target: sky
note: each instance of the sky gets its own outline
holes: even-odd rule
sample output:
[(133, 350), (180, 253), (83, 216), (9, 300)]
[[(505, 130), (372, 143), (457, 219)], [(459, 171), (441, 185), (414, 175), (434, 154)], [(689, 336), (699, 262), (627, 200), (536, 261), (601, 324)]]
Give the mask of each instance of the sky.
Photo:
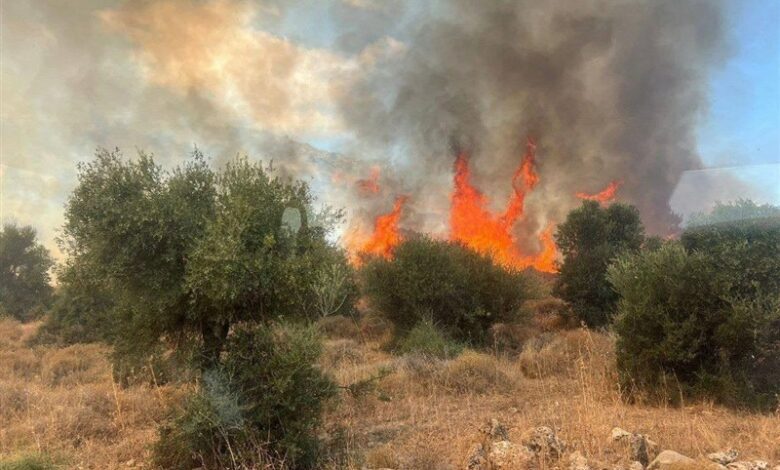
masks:
[[(33, 225), (55, 256), (62, 256), (55, 242), (67, 198), (77, 182), (76, 162), (89, 160), (97, 147), (120, 148), (130, 157), (140, 148), (151, 152), (168, 168), (184, 160), (196, 144), (218, 165), (239, 152), (282, 161), (292, 175), (308, 180), (326, 203), (361, 206), (350, 214), (356, 218), (373, 216), (393, 195), (369, 205), (333, 182), (354, 182), (378, 163), (390, 167), (382, 182), (426, 201), (447, 193), (448, 166), (422, 155), (441, 148), (416, 134), (428, 134), (429, 118), (419, 110), (399, 107), (399, 97), (410, 83), (432, 84), (432, 77), (461, 60), (481, 61), (480, 52), (447, 58), (448, 42), (436, 35), (452, 23), (502, 52), (511, 41), (491, 37), (493, 12), (478, 11), (463, 0), (424, 2), (397, 0), (271, 0), (260, 2), (233, 0), (184, 0), (136, 1), (102, 0), (16, 2), (0, 1), (0, 220)], [(592, 162), (617, 162), (627, 183), (626, 202), (637, 203), (650, 220), (660, 198), (681, 215), (705, 209), (715, 202), (745, 197), (780, 205), (780, 11), (780, 2), (773, 0), (723, 1), (719, 14), (721, 34), (708, 35), (707, 25), (691, 33), (684, 24), (669, 26), (669, 33), (693, 40), (676, 47), (684, 55), (655, 56), (661, 65), (672, 56), (679, 73), (680, 106), (692, 102), (690, 121), (694, 159), (677, 159), (659, 154), (655, 167), (644, 154), (634, 166), (617, 157), (581, 157), (574, 166), (593, 168), (584, 174), (583, 189), (596, 190), (602, 170)], [(539, 150), (549, 149), (550, 159), (541, 162), (542, 178), (550, 183), (531, 204), (558, 200), (556, 193), (573, 181), (558, 175), (574, 157), (553, 156), (556, 139), (564, 139), (562, 122), (580, 123), (579, 119), (534, 110), (534, 78), (500, 68), (517, 82), (515, 90), (504, 79), (477, 80), (474, 85), (512, 92), (508, 102), (551, 124)], [(571, 102), (583, 105), (584, 118), (620, 121), (621, 117), (595, 98), (620, 96), (583, 82), (573, 81), (565, 67), (551, 67), (566, 88), (542, 90), (551, 99), (582, 84), (583, 96)], [(531, 4), (506, 31), (528, 26), (528, 40), (557, 33), (555, 28), (534, 30), (549, 12), (562, 16), (569, 4), (556, 1), (538, 11)], [(505, 122), (522, 131), (534, 119), (486, 112), (478, 102), (479, 128), (488, 134), (503, 134)], [(616, 53), (576, 51), (573, 68), (597, 75)], [(586, 145), (591, 128), (585, 124), (569, 144), (591, 154), (618, 152), (605, 135)], [(677, 163), (657, 195), (643, 200), (643, 171), (653, 175), (666, 160)], [(420, 227), (441, 230), (442, 220), (425, 216), (438, 210), (436, 201), (417, 205), (409, 218)], [(612, 35), (626, 34), (620, 21), (653, 21), (624, 12), (619, 1), (603, 0), (614, 10)], [(630, 50), (607, 79), (642, 81), (642, 75), (620, 74), (640, 63)], [(505, 173), (509, 166), (476, 151), (475, 160), (484, 164), (483, 182)], [(508, 56), (522, 64), (547, 64), (544, 47)], [(445, 80), (444, 90), (467, 91), (474, 101), (468, 75), (463, 81)], [(484, 139), (483, 149), (507, 149), (498, 136)], [(420, 96), (428, 108), (440, 106), (446, 95)], [(663, 95), (648, 95), (635, 112), (639, 116)], [(574, 203), (569, 200), (543, 216), (553, 220)], [(390, 123), (397, 127), (399, 138), (376, 131)], [(483, 94), (485, 106), (502, 107), (490, 91)], [(718, 3), (690, 0), (691, 11)], [(680, 144), (668, 142), (666, 148), (688, 148), (687, 133)], [(590, 19), (587, 6), (571, 17)], [(665, 12), (646, 6), (648, 19)], [(654, 117), (647, 124), (658, 129), (665, 122)], [(675, 133), (661, 128), (664, 142)], [(500, 69), (487, 61), (479, 67)], [(593, 47), (600, 47), (597, 27)], [(666, 105), (661, 112), (682, 108)]]

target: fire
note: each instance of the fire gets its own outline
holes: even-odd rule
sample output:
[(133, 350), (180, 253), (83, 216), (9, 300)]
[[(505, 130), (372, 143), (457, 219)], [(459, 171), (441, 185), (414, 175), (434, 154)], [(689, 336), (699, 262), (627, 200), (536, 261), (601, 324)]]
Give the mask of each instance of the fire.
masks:
[(361, 179), (356, 181), (356, 186), (359, 193), (364, 196), (373, 195), (377, 195), (380, 191), (379, 180), (380, 174), (380, 170), (379, 166), (372, 166), (370, 176), (365, 179)]
[(362, 236), (353, 231), (344, 238), (349, 251), (352, 255), (354, 264), (360, 264), (360, 255), (378, 255), (388, 259), (392, 256), (392, 249), (401, 242), (402, 238), (399, 229), (399, 223), (403, 207), (407, 200), (407, 196), (398, 196), (395, 201), (392, 210), (388, 213), (379, 216), (375, 219), (373, 231), (369, 236)]
[(582, 192), (575, 193), (575, 196), (580, 199), (597, 201), (601, 203), (609, 202), (614, 200), (617, 191), (622, 183), (619, 181), (615, 180), (610, 182), (606, 188), (599, 192), (594, 194), (590, 194)]
[(471, 178), (467, 155), (462, 153), (458, 157), (455, 164), (454, 189), (451, 198), (450, 225), (452, 240), (458, 241), (479, 252), (490, 255), (496, 262), (521, 269), (532, 266), (541, 271), (555, 272), (556, 247), (552, 239), (552, 225), (548, 227), (540, 236), (542, 252), (535, 256), (523, 255), (512, 232), (514, 225), (524, 215), (524, 203), (526, 194), (538, 184), (539, 178), (535, 170), (535, 153), (536, 145), (529, 139), (526, 152), (512, 179), (513, 192), (505, 210), (500, 215), (495, 215), (488, 209), (489, 199), (471, 184)]
[[(544, 272), (556, 272), (557, 249), (553, 239), (554, 224), (548, 224), (539, 236), (541, 251), (534, 256), (522, 253), (513, 234), (514, 225), (524, 217), (526, 195), (537, 186), (540, 180), (535, 168), (536, 144), (529, 139), (521, 162), (512, 177), (512, 193), (504, 210), (496, 215), (489, 210), (489, 198), (472, 185), (468, 154), (459, 154), (455, 163), (454, 188), (451, 195), (450, 222), (450, 239), (481, 253), (491, 256), (497, 263), (519, 269), (531, 267)], [(373, 232), (366, 234), (353, 230), (346, 234), (345, 242), (354, 264), (360, 264), (363, 255), (377, 255), (389, 259), (395, 246), (403, 240), (398, 227), (403, 207), (407, 198), (401, 195), (395, 201), (392, 211), (377, 217), (374, 222)], [(357, 187), (363, 196), (379, 193), (379, 169), (375, 168), (370, 178), (357, 181)]]
[(556, 264), (557, 252), (557, 248), (553, 236), (554, 226), (553, 224), (549, 224), (540, 236), (540, 242), (542, 246), (542, 250), (533, 260), (532, 266), (536, 269), (543, 272), (557, 272)]

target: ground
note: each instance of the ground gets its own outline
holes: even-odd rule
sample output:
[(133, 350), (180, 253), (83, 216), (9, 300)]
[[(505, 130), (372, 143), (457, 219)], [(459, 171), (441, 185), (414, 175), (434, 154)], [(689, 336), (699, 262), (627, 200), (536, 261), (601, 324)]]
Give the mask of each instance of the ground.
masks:
[[(649, 435), (663, 449), (672, 449), (698, 459), (707, 453), (732, 448), (739, 449), (742, 458), (780, 462), (780, 414), (758, 414), (735, 411), (707, 402), (687, 403), (677, 408), (623, 400), (614, 371), (613, 339), (607, 334), (578, 329), (547, 334), (519, 354), (465, 352), (452, 360), (394, 356), (385, 351), (381, 337), (327, 338), (321, 365), (343, 386), (362, 382), (366, 386), (347, 389), (327, 410), (323, 435), (329, 446), (327, 468), (463, 469), (471, 447), (482, 439), (481, 428), (493, 418), (507, 426), (512, 441), (531, 428), (544, 425), (554, 428), (572, 451), (577, 450), (592, 460), (608, 463), (626, 462), (625, 449), (616, 448), (608, 439), (613, 426)], [(151, 468), (149, 447), (156, 437), (156, 428), (187, 392), (183, 385), (155, 385), (154, 380), (123, 388), (113, 380), (105, 346), (77, 345), (64, 348), (28, 346), (26, 341), (38, 326), (3, 319), (0, 323), (0, 461), (36, 454), (49, 456), (65, 468), (103, 469), (122, 468)], [(554, 462), (542, 462), (541, 468), (553, 468)]]

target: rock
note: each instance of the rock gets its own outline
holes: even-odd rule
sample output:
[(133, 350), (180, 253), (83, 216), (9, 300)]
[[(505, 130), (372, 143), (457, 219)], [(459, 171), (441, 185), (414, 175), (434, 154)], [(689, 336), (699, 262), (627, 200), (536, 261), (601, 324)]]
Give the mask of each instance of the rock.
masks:
[(629, 432), (619, 427), (614, 427), (610, 434), (610, 440), (613, 442), (627, 443), (629, 445), (630, 459), (638, 462), (645, 466), (658, 453), (658, 446), (654, 441), (650, 440), (648, 436), (643, 434)]
[(509, 441), (508, 431), (506, 427), (494, 418), (482, 428), (482, 432), (486, 434), (489, 439), (493, 441)]
[(638, 434), (634, 434), (630, 437), (631, 455), (631, 460), (640, 462), (644, 466), (649, 463), (649, 452), (647, 439), (644, 435)]
[(728, 451), (722, 452), (718, 452), (707, 454), (707, 458), (712, 461), (719, 464), (723, 465), (727, 465), (733, 462), (735, 462), (739, 455), (738, 451), (735, 449), (729, 449)]
[(625, 430), (621, 428), (617, 427), (614, 427), (611, 432), (610, 439), (613, 441), (619, 441), (632, 436), (632, 434)]
[(647, 466), (647, 470), (671, 470), (676, 465), (685, 463), (690, 464), (695, 463), (695, 460), (671, 450), (664, 450)]
[(569, 463), (568, 470), (592, 470), (592, 467), (588, 465), (588, 461), (578, 450), (569, 455)]
[(628, 470), (644, 470), (645, 466), (641, 463), (637, 461), (634, 461), (629, 465)]
[(543, 454), (554, 459), (560, 458), (563, 454), (566, 448), (565, 442), (559, 439), (552, 428), (545, 426), (540, 426), (527, 432), (522, 442), (531, 451), (536, 454)]
[(487, 458), (487, 468), (490, 470), (519, 470), (528, 469), (533, 466), (534, 456), (526, 447), (505, 440), (493, 442), (490, 447)]

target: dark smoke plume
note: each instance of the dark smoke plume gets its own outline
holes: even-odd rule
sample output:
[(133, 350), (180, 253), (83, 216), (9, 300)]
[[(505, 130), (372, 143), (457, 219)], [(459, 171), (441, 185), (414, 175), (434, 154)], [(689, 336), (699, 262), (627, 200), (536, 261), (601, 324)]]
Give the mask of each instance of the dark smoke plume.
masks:
[(510, 190), (510, 176), (520, 160), (527, 135), (537, 140), (541, 184), (527, 202), (533, 223), (524, 230), (535, 231), (546, 220), (561, 221), (566, 211), (580, 202), (572, 195), (576, 191), (597, 192), (613, 179), (624, 181), (618, 198), (638, 206), (650, 233), (666, 233), (679, 222), (669, 207), (669, 198), (683, 171), (702, 167), (695, 143), (695, 125), (705, 109), (708, 70), (723, 59), (725, 46), (720, 3), (709, 0), (480, 1), (456, 0), (421, 11), (404, 33), (405, 54), (377, 65), (371, 73), (361, 76), (339, 103), (345, 120), (364, 145), (387, 152), (391, 149), (407, 156), (400, 173), (417, 213), (445, 213), (455, 147), (469, 149), (477, 183), (501, 206)]

